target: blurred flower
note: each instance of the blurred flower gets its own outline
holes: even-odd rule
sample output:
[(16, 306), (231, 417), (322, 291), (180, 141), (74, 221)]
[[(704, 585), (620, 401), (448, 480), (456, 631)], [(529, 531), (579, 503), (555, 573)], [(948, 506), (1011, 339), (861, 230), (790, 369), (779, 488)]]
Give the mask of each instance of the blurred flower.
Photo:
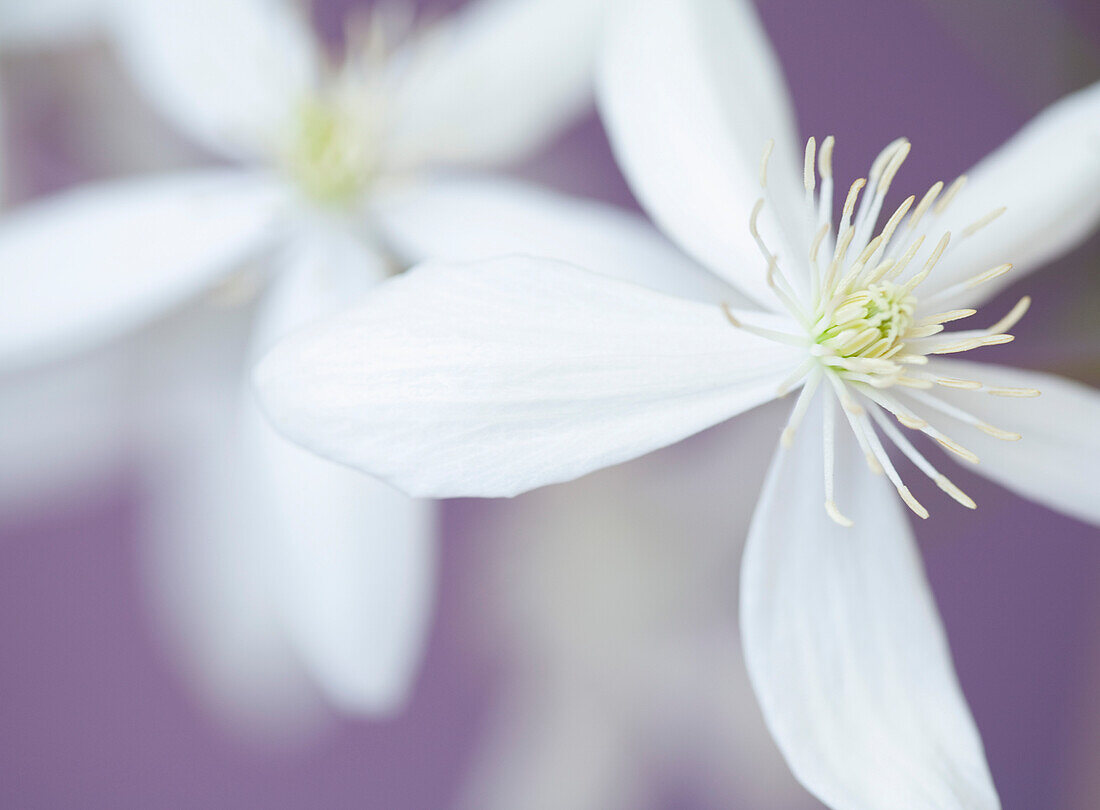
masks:
[(809, 798), (790, 774), (764, 725), (740, 657), (736, 619), (737, 563), (752, 506), (785, 414), (779, 403), (757, 409), (688, 441), (570, 483), (545, 488), (477, 510), (465, 534), (488, 539), (476, 545), (470, 619), (500, 680), (488, 735), (478, 748), (462, 806), (471, 810), (603, 810), (666, 807), (668, 792), (696, 800), (699, 807), (805, 807)]
[[(20, 426), (0, 432), (0, 513), (7, 513), (64, 494), (71, 498), (102, 482), (105, 472), (118, 466), (124, 450), (123, 424), (118, 415), (123, 408), (123, 378), (126, 359), (118, 353), (100, 352), (69, 362), (34, 368), (0, 369), (0, 424)], [(110, 0), (0, 0), (0, 57), (33, 54), (101, 33), (107, 22)], [(17, 178), (9, 177), (10, 146), (3, 74), (10, 66), (0, 64), (0, 187), (0, 204), (10, 201)], [(25, 267), (5, 264), (0, 274), (5, 299), (21, 273), (26, 281)]]
[[(765, 36), (747, 2), (638, 0), (612, 25), (601, 77), (601, 107), (620, 163), (647, 211), (685, 250), (731, 285), (721, 298), (672, 297), (563, 263), (523, 257), (466, 266), (430, 263), (376, 290), (362, 305), (282, 343), (259, 365), (255, 376), (268, 413), (285, 433), (324, 455), (381, 475), (412, 494), (439, 497), (512, 495), (641, 455), (801, 387), (753, 519), (742, 564), (741, 623), (746, 662), (769, 726), (798, 779), (831, 807), (999, 807), (979, 737), (955, 678), (946, 641), (900, 502), (928, 517), (894, 467), (879, 434), (951, 497), (971, 509), (975, 505), (905, 438), (889, 416), (971, 463), (978, 458), (939, 429), (968, 428), (987, 463), (975, 469), (1023, 494), (1082, 519), (1100, 523), (1088, 469), (1099, 452), (1100, 396), (1084, 386), (1049, 375), (940, 359), (940, 355), (1004, 343), (1029, 303), (1026, 298), (993, 327), (941, 335), (943, 324), (974, 315), (974, 306), (1002, 287), (1008, 270), (1029, 271), (1080, 242), (1099, 219), (1100, 84), (1054, 105), (961, 181), (906, 200), (873, 237), (890, 184), (910, 148), (903, 138), (888, 146), (848, 194), (839, 227), (833, 228), (831, 141), (809, 142), (802, 162), (785, 86)], [(1011, 447), (1020, 435), (994, 426), (1001, 418), (1021, 428), (1029, 440)], [(835, 433), (837, 402), (852, 430)]]
[[(258, 307), (247, 343), (253, 356), (296, 327), (344, 305), (422, 254), (431, 216), (420, 225), (417, 195), (439, 187), (451, 200), (459, 187), (435, 186), (434, 166), (504, 164), (535, 150), (584, 107), (591, 94), (591, 70), (603, 5), (585, 0), (484, 0), (421, 32), (396, 5), (349, 32), (346, 58), (332, 66), (295, 10), (280, 0), (140, 0), (115, 20), (119, 46), (151, 99), (193, 137), (242, 167), (188, 171), (83, 188), (24, 209), (0, 225), (0, 266), (15, 268), (0, 306), (0, 368), (25, 369), (105, 344), (214, 291), (221, 302), (248, 301), (264, 278), (239, 273), (243, 267), (279, 270)], [(434, 572), (434, 510), (354, 471), (322, 461), (279, 438), (260, 418), (241, 383), (205, 386), (153, 352), (169, 383), (156, 397), (152, 429), (169, 461), (152, 524), (159, 535), (156, 597), (162, 601), (196, 676), (217, 702), (264, 721), (277, 713), (303, 669), (337, 705), (355, 711), (388, 712), (401, 705), (414, 673), (430, 613)], [(215, 335), (238, 328), (228, 316), (199, 345), (185, 323), (180, 363), (233, 354)], [(289, 685), (265, 692), (264, 678)]]

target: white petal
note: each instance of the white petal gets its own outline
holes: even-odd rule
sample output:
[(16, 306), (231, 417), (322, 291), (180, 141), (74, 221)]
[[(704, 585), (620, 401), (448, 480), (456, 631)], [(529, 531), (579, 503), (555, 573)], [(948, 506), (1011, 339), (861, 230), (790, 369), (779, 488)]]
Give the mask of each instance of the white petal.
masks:
[[(1031, 388), (1041, 390), (1041, 397), (1031, 398), (993, 396), (983, 391), (936, 390), (936, 395), (997, 428), (1021, 434), (1021, 441), (1001, 441), (969, 427), (945, 431), (979, 455), (980, 464), (965, 466), (1000, 483), (1019, 494), (1088, 522), (1100, 524), (1100, 500), (1097, 496), (1095, 473), (1100, 453), (1100, 391), (1083, 384), (1053, 375), (983, 363), (939, 360), (929, 369), (946, 377), (980, 381), (988, 388)], [(935, 423), (936, 417), (925, 409), (920, 412)]]
[(133, 4), (119, 20), (119, 43), (135, 80), (155, 105), (186, 132), (210, 148), (236, 156), (251, 156), (269, 151), (286, 132), (296, 108), (315, 85), (320, 68), (320, 56), (308, 25), (296, 5), (287, 0), (142, 0)]
[[(378, 480), (311, 454), (276, 434), (259, 412), (250, 394), (242, 412), (246, 474), (255, 488), (257, 509), (250, 530), (264, 539), (275, 558), (276, 578), (274, 586), (287, 631), (296, 651), (330, 699), (349, 712), (386, 713), (400, 708), (406, 699), (424, 649), (434, 596), (435, 552), (434, 509), (430, 503), (411, 499)], [(378, 282), (381, 264), (365, 251), (314, 234), (265, 300), (254, 341), (263, 347), (302, 322), (334, 311)]]
[[(1009, 261), (1014, 264), (1014, 272), (959, 296), (956, 303), (969, 306), (989, 298), (1006, 285), (1068, 251), (1081, 242), (1100, 223), (1100, 147), (1100, 82), (1058, 102), (1040, 114), (1004, 145), (984, 159), (968, 175), (967, 184), (936, 225), (936, 231), (952, 230), (955, 243), (925, 284), (930, 293)], [(965, 239), (959, 239), (964, 228), (1004, 205), (1008, 209), (999, 218)]]
[(411, 264), (427, 260), (470, 261), (507, 255), (529, 255), (559, 260), (680, 297), (740, 307), (749, 306), (748, 299), (676, 249), (640, 217), (601, 203), (561, 195), (508, 178), (483, 177), (437, 177), (383, 197), (373, 209), (388, 244)]
[(110, 7), (110, 0), (7, 0), (0, 0), (0, 46), (33, 47), (89, 35), (107, 19), (107, 12)]
[(422, 163), (499, 164), (523, 157), (558, 133), (590, 103), (597, 44), (607, 0), (479, 0), (397, 55), (393, 78), (397, 83), (389, 152), (395, 164), (407, 166)]
[(151, 320), (215, 283), (262, 249), (274, 234), (272, 226), (282, 197), (264, 178), (235, 172), (196, 172), (123, 181), (76, 190), (29, 206), (4, 219), (0, 231), (0, 367), (29, 364), (90, 348)]
[(252, 519), (258, 507), (251, 497), (237, 423), (243, 355), (242, 328), (248, 312), (209, 308), (171, 329), (155, 329), (148, 358), (150, 387), (139, 415), (150, 449), (141, 522), (146, 595), (153, 610), (154, 629), (204, 707), (234, 732), (264, 741), (303, 742), (327, 723), (331, 716), (286, 635), (275, 587), (277, 569), (268, 538), (253, 530)]
[(732, 328), (719, 307), (677, 299), (552, 261), (516, 257), (471, 265), (426, 264), (384, 284), (357, 308), (284, 342), (258, 366), (255, 377), (266, 411), (281, 431), (324, 455), (373, 472), (411, 493), (426, 496), (504, 496), (575, 477), (662, 447), (774, 397), (779, 383), (798, 361), (801, 353)]
[(761, 155), (769, 138), (777, 142), (768, 167), (769, 187), (777, 207), (764, 210), (779, 215), (788, 233), (783, 240), (763, 217), (761, 222), (770, 250), (789, 260), (792, 249), (808, 250), (810, 239), (806, 236), (796, 132), (784, 82), (764, 31), (746, 0), (638, 0), (613, 17), (599, 78), (599, 103), (619, 164), (642, 205), (662, 229), (706, 266), (728, 278), (763, 305), (776, 302), (765, 284), (765, 264), (749, 232), (750, 212), (762, 192), (759, 184)]
[(981, 742), (953, 671), (949, 649), (900, 500), (883, 477), (871, 475), (849, 434), (840, 434), (837, 449), (837, 494), (841, 510), (856, 522), (853, 528), (844, 528), (830, 521), (824, 510), (822, 430), (820, 396), (791, 449), (777, 453), (754, 518), (742, 564), (741, 621), (746, 663), (768, 724), (798, 780), (833, 810), (994, 810), (1000, 806), (984, 758)]

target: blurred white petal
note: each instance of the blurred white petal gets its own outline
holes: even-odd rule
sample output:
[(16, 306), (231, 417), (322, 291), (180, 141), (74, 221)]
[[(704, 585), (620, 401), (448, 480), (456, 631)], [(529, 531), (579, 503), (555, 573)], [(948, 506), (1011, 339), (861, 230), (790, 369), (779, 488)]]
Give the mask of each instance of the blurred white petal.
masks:
[(436, 177), (381, 197), (372, 208), (388, 245), (412, 264), (426, 260), (471, 261), (507, 255), (529, 255), (558, 260), (684, 298), (742, 307), (750, 304), (746, 298), (670, 244), (645, 219), (608, 205), (564, 196), (526, 183), (494, 176)]
[[(1012, 273), (959, 295), (951, 305), (972, 306), (993, 296), (998, 290), (1077, 246), (1100, 221), (1100, 82), (1052, 104), (1005, 144), (982, 160), (969, 174), (966, 185), (936, 223), (934, 236), (945, 230), (952, 231), (954, 243), (925, 284), (928, 293), (945, 288), (1008, 261), (1015, 265)], [(961, 233), (970, 225), (1003, 206), (1007, 210), (995, 220), (964, 239)]]
[(541, 684), (540, 688), (519, 692), (502, 702), (488, 734), (488, 740), (475, 759), (473, 773), (459, 807), (463, 810), (637, 810), (644, 805), (645, 786), (636, 776), (643, 767), (625, 731), (594, 694), (577, 692)]
[(0, 231), (0, 368), (29, 365), (92, 348), (154, 319), (209, 288), (263, 249), (274, 235), (273, 225), (283, 197), (267, 178), (234, 172), (206, 171), (121, 181), (79, 189), (26, 207), (2, 219)]
[[(350, 712), (387, 713), (402, 708), (424, 649), (435, 588), (435, 515), (432, 503), (413, 500), (382, 482), (303, 450), (275, 433), (257, 409), (249, 391), (242, 413), (247, 473), (256, 488), (252, 530), (275, 557), (275, 594), (294, 648), (329, 699)], [(258, 352), (295, 328), (344, 307), (384, 277), (385, 267), (376, 255), (337, 232), (329, 231), (298, 240), (295, 254), (263, 302), (252, 342)]]
[(119, 0), (0, 0), (0, 47), (36, 47), (87, 36), (95, 32), (108, 18), (109, 13), (119, 4)]
[(245, 463), (238, 424), (244, 345), (250, 318), (249, 310), (206, 309), (189, 313), (186, 322), (161, 327), (146, 344), (148, 384), (139, 414), (149, 435), (147, 489), (140, 529), (144, 541), (145, 587), (159, 634), (169, 653), (206, 709), (231, 731), (262, 743), (302, 743), (326, 725), (331, 717), (286, 636), (276, 588), (277, 572), (270, 539), (255, 531), (253, 516), (266, 505), (253, 502), (252, 471)]
[(499, 164), (521, 158), (541, 146), (581, 112), (591, 99), (593, 66), (607, 0), (477, 0), (396, 54), (392, 70), (399, 89), (394, 100), (393, 127), (387, 147), (396, 164), (405, 166), (426, 163)]
[(505, 496), (576, 477), (666, 445), (773, 398), (780, 383), (797, 362), (798, 351), (732, 328), (719, 307), (678, 299), (557, 262), (516, 257), (469, 265), (426, 264), (382, 285), (359, 306), (283, 342), (259, 364), (254, 376), (266, 411), (281, 432), (328, 457), (370, 470), (412, 494), (427, 496)]
[(298, 106), (315, 87), (321, 68), (320, 55), (301, 7), (289, 0), (141, 0), (130, 5), (127, 13), (118, 17), (119, 45), (134, 78), (153, 104), (195, 139), (210, 148), (236, 157), (266, 154), (277, 145), (271, 139), (289, 127)]
[[(600, 109), (619, 164), (639, 200), (660, 228), (703, 264), (728, 279), (761, 304), (775, 304), (765, 280), (766, 265), (753, 242), (748, 225), (754, 202), (764, 194), (759, 184), (761, 156), (768, 139), (776, 140), (768, 171), (771, 204), (761, 221), (772, 252), (786, 253), (786, 245), (810, 246), (801, 198), (801, 163), (789, 98), (780, 70), (761, 26), (748, 0), (637, 0), (614, 15), (599, 76)], [(778, 213), (786, 230), (785, 238), (766, 228), (770, 213)]]
[(1051, 374), (984, 363), (938, 360), (932, 372), (949, 378), (981, 381), (986, 388), (1038, 389), (1042, 395), (1035, 398), (991, 396), (986, 391), (938, 390), (938, 397), (995, 427), (1022, 435), (1021, 441), (1004, 441), (969, 428), (945, 431), (952, 435), (965, 435), (965, 445), (979, 456), (981, 464), (967, 466), (970, 471), (989, 477), (1021, 495), (1085, 521), (1100, 525), (1100, 500), (1097, 496), (1096, 471), (1100, 453), (1100, 390)]
[(60, 364), (9, 373), (0, 373), (0, 476), (0, 512), (52, 508), (57, 502), (71, 502), (102, 493), (116, 479), (111, 476), (121, 470), (129, 447), (127, 425), (130, 390), (126, 387), (129, 356), (124, 350), (114, 349)]
[[(522, 781), (511, 769), (569, 783), (569, 802), (559, 810), (602, 806), (608, 783), (616, 785), (620, 796), (652, 794), (651, 774), (687, 780), (713, 806), (793, 806), (804, 791), (792, 778), (762, 722), (742, 664), (736, 624), (737, 563), (751, 512), (788, 405), (777, 401), (755, 409), (684, 442), (566, 484), (547, 487), (482, 511), (472, 530), (479, 537), (477, 565), (482, 574), (470, 597), (473, 620), (488, 628), (481, 636), (508, 673), (496, 731), (481, 751), (467, 793), (469, 807), (537, 807), (535, 795), (509, 805)], [(567, 716), (592, 702), (600, 720), (629, 747), (630, 770), (616, 757), (595, 756), (584, 768), (585, 779), (571, 782), (572, 750), (585, 747), (584, 739), (532, 712), (517, 714), (509, 698), (516, 695), (569, 702), (557, 709)]]
[(837, 496), (841, 509), (856, 522), (851, 529), (830, 521), (824, 510), (822, 409), (819, 396), (791, 449), (778, 449), (753, 521), (743, 560), (740, 616), (747, 667), (768, 725), (798, 780), (833, 810), (908, 810), (940, 808), (995, 810), (1000, 807), (978, 734), (954, 674), (948, 646), (901, 502), (884, 477), (870, 473), (853, 439), (842, 433), (836, 448)]

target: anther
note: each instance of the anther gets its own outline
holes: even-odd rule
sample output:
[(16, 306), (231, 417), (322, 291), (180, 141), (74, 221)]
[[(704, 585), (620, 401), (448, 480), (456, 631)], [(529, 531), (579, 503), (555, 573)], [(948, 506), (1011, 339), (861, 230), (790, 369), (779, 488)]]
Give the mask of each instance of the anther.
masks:
[(927, 509), (921, 505), (906, 486), (901, 486), (896, 488), (903, 500), (910, 509), (922, 519), (926, 519), (930, 516)]
[(997, 396), (1019, 398), (1032, 398), (1040, 396), (1041, 392), (1039, 389), (1029, 388), (995, 387), (985, 388), (987, 394)]
[(941, 377), (936, 377), (935, 383), (944, 387), (963, 390), (978, 390), (982, 388), (982, 382), (961, 379)]
[(827, 136), (822, 143), (818, 155), (818, 162), (820, 175), (824, 179), (832, 179), (832, 156), (835, 144), (835, 136)]
[(1030, 307), (1032, 299), (1028, 296), (1023, 296), (1007, 315), (995, 324), (990, 327), (988, 331), (996, 333), (1003, 333), (1015, 326), (1024, 316)]
[(767, 184), (767, 170), (769, 160), (775, 145), (774, 139), (769, 139), (766, 143), (762, 156), (760, 165), (759, 180), (761, 188), (766, 188)]
[(979, 457), (974, 453), (948, 437), (936, 431), (934, 432), (929, 429), (927, 432), (943, 447), (959, 456), (970, 463), (979, 464)]
[(836, 505), (833, 501), (829, 500), (825, 502), (824, 507), (827, 514), (833, 521), (843, 527), (848, 528), (854, 527), (854, 522), (842, 514)]
[[(972, 316), (977, 313), (977, 309), (957, 309), (923, 318), (918, 321), (918, 325), (938, 324), (942, 324), (964, 319)], [(1002, 328), (995, 331), (1004, 331)]]
[(1018, 441), (1022, 438), (1020, 434), (1003, 430), (987, 424), (979, 422), (975, 426), (988, 435), (1001, 440), (1008, 441)]
[(812, 136), (808, 139), (805, 150), (804, 167), (804, 172), (803, 176), (805, 189), (808, 195), (812, 195), (816, 186), (816, 181), (814, 169), (816, 158), (816, 139)]
[(973, 499), (960, 489), (944, 475), (939, 474), (934, 479), (939, 488), (959, 503), (965, 507), (972, 510), (978, 508)]
[(929, 189), (915, 209), (908, 225), (910, 231), (915, 229), (927, 211), (934, 203), (936, 199), (942, 191), (944, 187), (943, 181), (938, 181)]
[(898, 422), (907, 428), (915, 430), (922, 430), (927, 427), (929, 423), (925, 420), (907, 414), (899, 413), (894, 415)]
[(912, 327), (906, 334), (906, 339), (916, 339), (934, 336), (944, 331), (944, 326), (941, 324), (929, 324), (925, 325)]
[(1001, 207), (990, 212), (964, 229), (961, 234), (963, 238), (969, 237), (1001, 216), (1008, 209), (1005, 207)]
[(964, 282), (966, 289), (973, 289), (982, 284), (1000, 277), (1011, 271), (1014, 266), (1010, 263), (1005, 263), (984, 272)]
[(943, 213), (965, 185), (968, 179), (966, 175), (961, 175), (954, 181), (940, 200), (936, 204), (933, 209), (935, 214), (939, 215)]

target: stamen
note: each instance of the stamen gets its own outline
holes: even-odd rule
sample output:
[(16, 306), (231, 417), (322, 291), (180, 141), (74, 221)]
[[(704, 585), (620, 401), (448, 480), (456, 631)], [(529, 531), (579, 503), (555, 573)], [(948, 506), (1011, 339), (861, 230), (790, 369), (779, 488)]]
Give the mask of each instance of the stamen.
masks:
[(868, 182), (864, 178), (860, 178), (852, 183), (846, 198), (842, 211), (842, 217), (838, 232), (843, 234), (847, 230), (851, 223), (851, 221), (860, 192)]
[(919, 389), (929, 389), (933, 387), (933, 383), (928, 380), (904, 376), (901, 376), (896, 379), (897, 384), (901, 385), (908, 388)]
[(998, 334), (979, 338), (973, 338), (956, 344), (952, 344), (938, 347), (928, 350), (927, 354), (947, 354), (964, 352), (987, 346), (1002, 345), (1010, 342), (1014, 340), (1014, 336), (1009, 334)]
[(997, 219), (1007, 210), (1007, 207), (1001, 207), (990, 212), (981, 218), (965, 228), (962, 232), (962, 238), (966, 238), (972, 235)]
[(916, 339), (934, 336), (944, 331), (944, 326), (941, 324), (927, 324), (929, 325), (915, 326), (906, 333), (906, 339)]
[(863, 244), (868, 237), (878, 219), (885, 196), (896, 174), (909, 153), (911, 146), (905, 139), (900, 139), (895, 142), (883, 169), (880, 162), (888, 152), (884, 151), (875, 162), (869, 176), (871, 183), (875, 185), (874, 193), (865, 197), (856, 219), (856, 245)]
[[(977, 313), (977, 309), (957, 309), (946, 312), (930, 316), (920, 319), (917, 323), (921, 325), (942, 324), (967, 318)], [(1004, 331), (1002, 328), (995, 331)]]
[(819, 368), (812, 371), (801, 391), (787, 423), (781, 435), (781, 447), (788, 448), (792, 446), (794, 436), (802, 422), (813, 398), (820, 385), (822, 372)]
[(761, 160), (759, 175), (759, 180), (761, 188), (767, 188), (767, 170), (770, 157), (774, 148), (775, 142), (773, 139), (769, 139), (765, 145)]
[(1029, 388), (995, 387), (985, 388), (987, 394), (997, 396), (1019, 398), (1032, 398), (1040, 396), (1041, 392), (1039, 389)]
[(992, 437), (1006, 441), (1018, 441), (1022, 438), (1021, 434), (999, 429), (986, 423), (978, 423), (976, 427)]
[(929, 435), (937, 441), (942, 446), (971, 463), (975, 464), (979, 464), (979, 457), (974, 453), (948, 437), (931, 427), (926, 427), (923, 432)]
[(796, 347), (803, 348), (807, 345), (808, 339), (805, 335), (798, 335), (749, 324), (744, 322), (735, 315), (728, 303), (722, 302), (720, 306), (727, 318), (734, 327), (772, 341)]
[(934, 479), (939, 488), (966, 508), (973, 510), (977, 509), (977, 505), (974, 500), (953, 483), (945, 476), (941, 474), (936, 476)]
[(903, 482), (889, 458), (877, 435), (869, 424), (865, 414), (861, 421), (876, 460), (908, 507), (916, 514), (923, 519), (927, 519), (929, 515), (927, 509), (920, 504)]
[(903, 272), (919, 250), (925, 241), (925, 237), (922, 235), (915, 239), (889, 274), (890, 279), (897, 279)]
[(1007, 315), (987, 329), (992, 333), (1002, 333), (1006, 332), (1017, 324), (1024, 316), (1030, 307), (1032, 299), (1028, 296), (1023, 296)]
[(944, 387), (963, 390), (978, 390), (982, 388), (982, 383), (975, 381), (952, 378), (938, 377), (933, 381), (937, 384)]
[(811, 136), (808, 140), (805, 148), (804, 171), (803, 176), (805, 189), (807, 193), (807, 199), (811, 198), (816, 186), (816, 180), (814, 170), (816, 155), (816, 142), (815, 138)]
[(882, 474), (883, 470), (870, 445), (869, 439), (865, 434), (860, 418), (864, 416), (865, 411), (859, 404), (855, 402), (847, 388), (835, 373), (827, 373), (830, 382), (834, 388), (841, 403), (845, 416), (862, 451), (869, 469), (876, 474)]
[(935, 482), (939, 488), (962, 505), (970, 509), (976, 509), (976, 503), (965, 493), (937, 470), (889, 421), (876, 407), (870, 411), (872, 416), (889, 438), (924, 474)]
[(938, 180), (926, 193), (917, 206), (910, 220), (907, 228), (908, 232), (913, 232), (916, 228), (929, 208), (933, 205), (936, 199), (944, 188), (944, 183)]
[(819, 170), (822, 179), (832, 179), (832, 156), (835, 145), (835, 137), (830, 135), (825, 138), (822, 143), (818, 158)]
[(791, 390), (809, 373), (817, 367), (819, 368), (815, 358), (811, 356), (806, 358), (780, 385), (777, 390), (777, 396), (781, 398), (785, 396)]
[(897, 401), (886, 395), (874, 390), (863, 389), (863, 393), (875, 403), (893, 414), (902, 425), (910, 429), (922, 431), (929, 426), (927, 421), (918, 417)]
[(916, 274), (905, 284), (903, 288), (906, 294), (910, 294), (926, 279), (940, 259), (950, 242), (951, 236), (951, 232), (945, 232), (925, 264), (920, 271)]
[(816, 266), (818, 264), (819, 252), (822, 242), (827, 234), (829, 229), (828, 223), (823, 223), (816, 234), (811, 244), (809, 256), (811, 263)]
[(966, 184), (968, 177), (965, 175), (961, 175), (953, 182), (944, 195), (934, 207), (933, 211), (937, 215), (941, 215), (947, 208)]
[(988, 424), (966, 411), (941, 400), (937, 397), (928, 395), (918, 391), (910, 392), (910, 396), (936, 410), (971, 426), (975, 427), (993, 437), (1008, 441), (1017, 441), (1021, 439), (1020, 434), (1002, 430)]

